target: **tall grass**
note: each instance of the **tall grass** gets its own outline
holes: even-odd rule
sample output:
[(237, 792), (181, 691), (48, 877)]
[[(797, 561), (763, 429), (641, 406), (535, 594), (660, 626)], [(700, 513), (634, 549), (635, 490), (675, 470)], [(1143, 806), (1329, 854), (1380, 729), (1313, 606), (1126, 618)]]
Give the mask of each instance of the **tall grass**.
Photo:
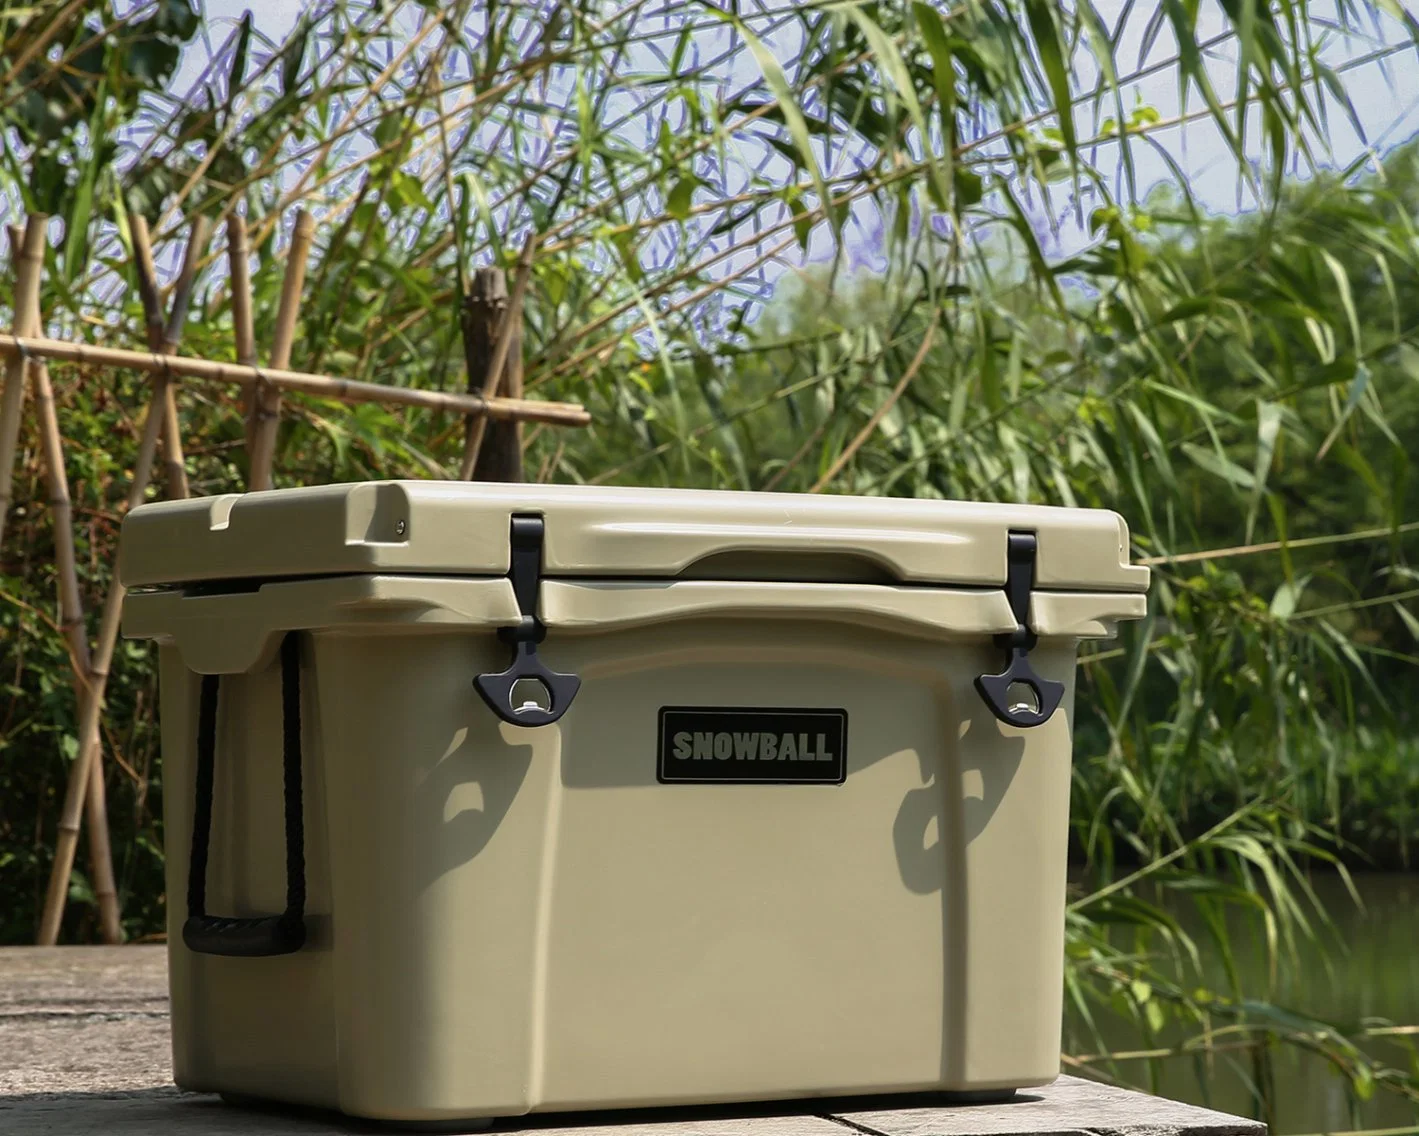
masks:
[[(258, 343), (271, 341), (289, 210), (299, 201), (321, 219), (293, 365), (384, 383), (463, 387), (455, 313), (473, 265), (513, 263), (535, 239), (523, 341), (529, 389), (587, 402), (597, 422), (582, 434), (529, 430), (526, 467), (536, 479), (1035, 501), (1119, 508), (1157, 574), (1150, 619), (1084, 658), (1074, 806), (1078, 885), (1069, 913), (1069, 996), (1085, 1022), (1120, 1013), (1165, 1049), (1251, 1063), (1257, 1110), (1268, 1114), (1266, 1063), (1278, 1044), (1322, 1053), (1360, 1098), (1380, 1087), (1413, 1098), (1416, 1076), (1368, 1055), (1355, 1031), (1290, 1015), (1225, 964), (1226, 983), (1202, 983), (1203, 958), (1230, 958), (1239, 915), (1281, 972), (1296, 942), (1326, 934), (1308, 873), (1369, 854), (1408, 864), (1415, 786), (1408, 730), (1416, 636), (1410, 472), (1419, 379), (1419, 180), (1412, 151), (1361, 179), (1358, 167), (1288, 190), (1284, 175), (1324, 165), (1330, 116), (1347, 116), (1346, 69), (1334, 43), (1389, 29), (1370, 57), (1413, 52), (1414, 20), (1392, 6), (1264, 0), (1254, 4), (1129, 6), (1108, 26), (1088, 1), (730, 5), (317, 2), (279, 44), (250, 23), (204, 29), (181, 0), (115, 12), (99, 2), (0, 6), (0, 209), (54, 214), (44, 301), (51, 332), (130, 345), (142, 339), (125, 209), (147, 216), (165, 265), (178, 256), (186, 217), (244, 211), (261, 261), (252, 278)], [(1, 556), (0, 935), (24, 941), (32, 928), (75, 723), (61, 639), (53, 627), (41, 474), (30, 455), (18, 484), (23, 507)], [(277, 448), (278, 484), (456, 473), (462, 425), (441, 415), (291, 398)], [(160, 794), (150, 660), (131, 647), (112, 681), (106, 746), (130, 933), (161, 925)], [(145, 389), (138, 378), (55, 367), (90, 593), (104, 587)], [(1171, 70), (1191, 97), (1186, 117), (1219, 133), (1253, 214), (1241, 222), (1207, 218), (1180, 176), (1151, 194), (1137, 184), (1135, 153), (1160, 152), (1179, 125), (1134, 101), (1142, 77)], [(229, 491), (245, 475), (241, 417), (232, 399), (193, 389), (183, 394), (193, 492)], [(216, 249), (183, 336), (191, 352), (231, 358), (230, 306)], [(1221, 50), (1237, 61), (1225, 90), (1206, 61)], [(168, 82), (183, 58), (201, 73), (181, 95)], [(83, 939), (93, 922), (80, 901), (65, 932)], [(852, 259), (865, 242), (886, 270), (867, 274)]]

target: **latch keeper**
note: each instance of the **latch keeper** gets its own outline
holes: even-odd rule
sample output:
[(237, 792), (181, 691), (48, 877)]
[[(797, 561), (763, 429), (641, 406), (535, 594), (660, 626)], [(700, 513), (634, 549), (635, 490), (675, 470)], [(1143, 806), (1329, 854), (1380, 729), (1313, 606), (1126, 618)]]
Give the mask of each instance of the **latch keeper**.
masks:
[[(534, 727), (551, 724), (559, 720), (569, 707), (579, 689), (580, 680), (577, 676), (550, 671), (538, 657), (537, 648), (546, 636), (546, 628), (537, 616), (544, 536), (544, 522), (541, 516), (515, 515), (511, 518), (509, 576), (521, 615), (518, 624), (498, 629), (499, 639), (513, 647), (513, 660), (504, 672), (479, 674), (473, 682), (478, 693), (500, 719), (513, 725)], [(513, 689), (516, 683), (523, 679), (536, 680), (545, 691), (549, 704), (545, 709), (532, 701), (514, 706)]]
[[(974, 684), (986, 704), (999, 721), (1022, 729), (1044, 724), (1054, 713), (1063, 697), (1065, 687), (1063, 683), (1043, 678), (1036, 673), (1027, 657), (1039, 639), (1029, 626), (1030, 595), (1034, 585), (1037, 553), (1037, 539), (1035, 533), (1011, 531), (1008, 535), (1006, 595), (1017, 625), (1014, 631), (996, 637), (995, 643), (1007, 652), (1005, 669), (1001, 673), (977, 676)], [(1010, 688), (1020, 684), (1032, 692), (1035, 702), (1033, 708), (1011, 697)]]

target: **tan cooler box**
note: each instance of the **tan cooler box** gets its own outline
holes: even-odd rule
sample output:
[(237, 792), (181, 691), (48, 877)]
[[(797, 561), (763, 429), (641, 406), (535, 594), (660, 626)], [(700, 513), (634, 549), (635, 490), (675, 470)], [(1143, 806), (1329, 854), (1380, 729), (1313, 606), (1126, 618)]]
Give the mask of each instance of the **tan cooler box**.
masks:
[(1113, 512), (971, 503), (693, 491), (418, 482), (263, 492), (142, 506), (124, 522), (125, 634), (160, 643), (174, 1072), (179, 1087), (323, 1106), (370, 1118), (423, 1122), (561, 1110), (915, 1091), (993, 1092), (1046, 1083), (1058, 1075), (1073, 680), (1077, 645), (1144, 614), (1148, 569), (1129, 565), (1127, 526)]

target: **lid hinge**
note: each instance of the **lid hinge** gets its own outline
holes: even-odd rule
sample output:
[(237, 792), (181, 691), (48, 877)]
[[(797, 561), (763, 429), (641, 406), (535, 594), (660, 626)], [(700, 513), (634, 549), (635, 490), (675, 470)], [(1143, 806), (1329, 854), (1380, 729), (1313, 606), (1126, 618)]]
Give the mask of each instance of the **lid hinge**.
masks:
[(538, 657), (537, 650), (547, 632), (537, 613), (541, 579), (545, 519), (539, 515), (514, 515), (510, 523), (510, 579), (521, 616), (517, 625), (498, 629), (499, 638), (513, 647), (513, 661), (505, 672), (479, 674), (474, 681), (475, 688), (495, 714), (504, 721), (518, 726), (539, 726), (554, 723), (566, 712), (580, 687), (578, 676), (550, 671)]
[(1004, 589), (1017, 626), (1014, 631), (996, 637), (996, 644), (1007, 651), (1005, 668), (1001, 673), (977, 676), (975, 685), (985, 703), (1000, 721), (1021, 728), (1038, 726), (1049, 720), (1061, 701), (1065, 690), (1064, 684), (1038, 676), (1027, 658), (1039, 639), (1029, 626), (1029, 605), (1036, 574), (1037, 538), (1034, 532), (1011, 531), (1008, 535), (1006, 579)]

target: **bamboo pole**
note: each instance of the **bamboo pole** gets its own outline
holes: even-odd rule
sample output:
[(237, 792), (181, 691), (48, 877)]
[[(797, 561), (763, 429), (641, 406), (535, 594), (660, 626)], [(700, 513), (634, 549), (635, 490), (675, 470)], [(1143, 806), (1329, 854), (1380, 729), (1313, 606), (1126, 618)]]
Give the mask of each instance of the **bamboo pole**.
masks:
[(256, 366), (256, 352), (252, 313), (252, 303), (249, 270), (249, 251), (246, 225), (243, 217), (233, 212), (227, 221), (231, 297), (238, 364)]
[[(520, 388), (521, 357), (521, 328), (523, 303), (530, 277), (537, 238), (535, 231), (528, 235), (519, 258), (518, 274), (499, 329), (497, 341), (483, 378), (482, 394), (485, 399), (496, 395), (515, 339), (518, 345), (518, 384)], [(465, 437), (465, 448), (460, 477), (464, 480), (471, 478), (476, 468), (487, 427), (486, 416), (474, 419), (470, 418)]]
[(0, 335), (0, 353), (16, 357), (22, 355), (92, 365), (134, 369), (169, 377), (183, 377), (206, 382), (229, 383), (263, 382), (272, 387), (349, 402), (375, 402), (486, 416), (494, 420), (540, 421), (558, 425), (586, 426), (592, 418), (582, 405), (574, 403), (493, 397), (388, 386), (304, 372), (254, 367), (184, 356), (170, 356), (47, 339)]
[[(245, 219), (234, 211), (227, 219), (229, 278), (237, 363), (246, 366), (255, 366), (257, 362), (252, 311), (252, 301), (249, 268), (249, 247)], [(253, 444), (252, 433), (254, 400), (254, 387), (248, 383), (242, 388), (240, 404), (246, 431), (245, 447), (249, 456)]]
[[(20, 353), (9, 357), (5, 371), (5, 385), (0, 400), (0, 546), (2, 546), (8, 512), (13, 496), (13, 482), (24, 396), (26, 360)], [(33, 335), (40, 330), (38, 323), (38, 306), (25, 303), (21, 298), (38, 293), (47, 218), (44, 214), (30, 214), (20, 244), (15, 247), (15, 300), (13, 308), (17, 336)]]
[[(145, 313), (148, 345), (152, 351), (171, 354), (173, 350), (168, 344), (169, 325), (165, 326), (155, 264), (147, 221), (141, 214), (129, 212), (129, 225), (133, 240), (140, 297)], [(175, 390), (171, 384), (166, 384), (163, 411), (164, 470), (169, 496), (180, 499), (190, 496), (183, 456)], [(193, 252), (199, 233), (198, 227), (206, 220), (198, 217), (184, 259), (184, 273), (190, 263), (195, 263)], [(182, 307), (185, 319), (186, 304), (184, 300)]]
[[(105, 601), (98, 638), (92, 658), (89, 698), (83, 703), (79, 735), (81, 742), (79, 755), (70, 770), (37, 942), (42, 946), (56, 943), (74, 860), (80, 817), (97, 752), (98, 729), (110, 665), (119, 634), (125, 589), (115, 573)], [(164, 403), (168, 378), (160, 368), (144, 423), (127, 503), (129, 511), (144, 501), (162, 428)]]
[[(466, 387), (470, 395), (482, 391), (501, 326), (506, 318), (508, 299), (506, 276), (501, 267), (486, 267), (475, 270), (459, 314), (467, 377)], [(472, 448), (475, 418), (469, 415), (465, 420), (463, 452), (459, 480), (469, 480), (475, 476), (475, 454)]]
[[(90, 655), (77, 574), (71, 503), (62, 440), (48, 367), (37, 359), (30, 364), (49, 492), (56, 555), (61, 629), (69, 645), (77, 709), (80, 713), (92, 681)], [(113, 869), (99, 738), (89, 739), (99, 757), (93, 762), (86, 804), (93, 890), (99, 912), (101, 937), (106, 944), (115, 945), (122, 941), (121, 920)], [(30, 307), (31, 323), (42, 325), (37, 293), (22, 298), (17, 289), (16, 305), (23, 301)], [(17, 227), (11, 226), (11, 244), (18, 254), (23, 238)]]
[[(297, 210), (291, 246), (288, 254), (269, 365), (275, 370), (288, 368), (302, 295), (308, 257), (314, 234), (314, 220), (304, 209)], [(249, 453), (249, 490), (271, 489), (273, 462), (280, 416), (280, 389), (258, 379), (252, 398), (251, 434), (252, 444)]]
[[(480, 448), (474, 455), (473, 479), (483, 481), (520, 482), (525, 480), (523, 466), (523, 431), (521, 421), (488, 423)], [(517, 321), (512, 324), (509, 339), (510, 344), (499, 385), (494, 394), (512, 398), (522, 398), (524, 389), (523, 378), (522, 311), (519, 306), (509, 311), (509, 318)]]

